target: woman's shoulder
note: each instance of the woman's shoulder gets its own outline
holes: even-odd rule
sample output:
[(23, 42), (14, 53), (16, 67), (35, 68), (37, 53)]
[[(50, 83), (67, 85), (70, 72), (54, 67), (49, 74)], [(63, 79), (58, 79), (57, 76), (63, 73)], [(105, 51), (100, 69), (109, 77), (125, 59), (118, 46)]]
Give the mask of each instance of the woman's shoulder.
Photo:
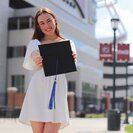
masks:
[(70, 39), (66, 38), (65, 37), (64, 41), (70, 41), (70, 43), (74, 43), (74, 41)]
[(40, 41), (37, 39), (34, 39), (30, 40), (30, 41), (28, 45), (34, 45), (32, 46), (36, 45), (40, 45)]
[(69, 41), (73, 52), (74, 50), (76, 53), (76, 49), (74, 41), (70, 39), (66, 39), (64, 40)]
[(36, 39), (31, 39), (33, 40), (30, 40), (27, 46), (28, 49), (38, 49), (38, 45), (40, 45), (40, 41)]

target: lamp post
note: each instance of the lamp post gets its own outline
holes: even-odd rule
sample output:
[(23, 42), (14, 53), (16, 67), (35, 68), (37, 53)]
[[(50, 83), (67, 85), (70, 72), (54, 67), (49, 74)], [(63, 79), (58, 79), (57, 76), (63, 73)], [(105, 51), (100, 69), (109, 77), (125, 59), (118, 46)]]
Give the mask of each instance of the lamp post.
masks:
[(112, 18), (111, 21), (112, 29), (114, 33), (113, 46), (113, 95), (112, 104), (112, 108), (115, 109), (115, 103), (116, 99), (115, 101), (116, 97), (115, 99), (116, 84), (115, 80), (116, 68), (115, 69), (116, 65), (116, 50), (115, 52), (116, 46), (116, 31), (118, 27), (118, 25), (119, 19), (117, 18)]
[(124, 122), (124, 124), (129, 124), (128, 117), (128, 60), (126, 63), (126, 97), (125, 101), (126, 99), (125, 104), (125, 117), (126, 115)]

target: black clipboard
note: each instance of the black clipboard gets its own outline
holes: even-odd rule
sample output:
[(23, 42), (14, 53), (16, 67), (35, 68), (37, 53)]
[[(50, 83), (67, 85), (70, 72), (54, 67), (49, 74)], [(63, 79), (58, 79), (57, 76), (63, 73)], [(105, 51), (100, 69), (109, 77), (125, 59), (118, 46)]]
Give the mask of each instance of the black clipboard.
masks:
[(66, 73), (77, 71), (74, 59), (72, 55), (72, 52), (70, 42), (69, 40), (65, 41), (58, 42), (47, 44), (43, 44), (39, 45), (39, 47), (40, 55), (41, 55), (43, 59), (42, 64), (43, 62), (43, 67), (45, 76), (49, 76), (61, 74)]

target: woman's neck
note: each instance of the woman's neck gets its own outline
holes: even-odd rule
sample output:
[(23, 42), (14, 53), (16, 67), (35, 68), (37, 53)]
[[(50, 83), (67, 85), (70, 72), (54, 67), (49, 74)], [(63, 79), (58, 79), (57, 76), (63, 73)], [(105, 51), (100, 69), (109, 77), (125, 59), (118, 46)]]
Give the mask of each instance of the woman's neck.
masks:
[(57, 36), (46, 36), (42, 39), (41, 43), (44, 44), (49, 43), (58, 42), (64, 39), (62, 39), (62, 38), (56, 35)]
[(58, 39), (61, 38), (56, 35), (52, 35), (54, 36), (45, 36), (43, 40), (48, 41), (53, 41)]

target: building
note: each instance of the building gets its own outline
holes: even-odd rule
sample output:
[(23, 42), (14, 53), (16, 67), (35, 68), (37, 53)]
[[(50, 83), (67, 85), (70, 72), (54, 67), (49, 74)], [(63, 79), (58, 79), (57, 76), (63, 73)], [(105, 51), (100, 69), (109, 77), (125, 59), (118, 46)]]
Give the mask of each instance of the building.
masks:
[[(96, 17), (96, 2), (93, 0), (85, 1), (87, 0), (78, 1), (80, 0), (37, 0), (39, 1), (33, 0), (5, 0), (1, 1), (0, 16), (1, 14), (0, 23), (1, 28), (0, 33), (0, 41), (1, 39), (0, 48), (0, 76), (0, 92), (2, 96), (0, 98), (0, 104), (6, 104), (11, 100), (7, 99), (5, 93), (9, 91), (8, 88), (11, 87), (17, 87), (17, 96), (20, 100), (21, 95), (19, 94), (24, 94), (27, 89), (32, 73), (22, 68), (22, 65), (27, 45), (32, 36), (33, 30), (33, 19), (36, 12), (40, 7), (47, 7), (53, 10), (57, 14), (59, 22), (60, 27), (62, 30), (61, 34), (68, 39), (72, 39), (75, 43), (78, 54), (77, 72), (66, 74), (68, 82), (68, 97), (75, 99), (75, 103), (70, 103), (72, 104), (71, 111), (79, 111), (86, 110), (89, 105), (94, 105), (99, 110), (101, 105), (100, 103), (102, 87), (102, 64), (99, 60), (98, 45), (99, 44), (95, 37), (95, 25), (97, 20)], [(21, 106), (21, 104), (16, 102), (17, 106)], [(73, 95), (73, 98), (70, 96)]]

